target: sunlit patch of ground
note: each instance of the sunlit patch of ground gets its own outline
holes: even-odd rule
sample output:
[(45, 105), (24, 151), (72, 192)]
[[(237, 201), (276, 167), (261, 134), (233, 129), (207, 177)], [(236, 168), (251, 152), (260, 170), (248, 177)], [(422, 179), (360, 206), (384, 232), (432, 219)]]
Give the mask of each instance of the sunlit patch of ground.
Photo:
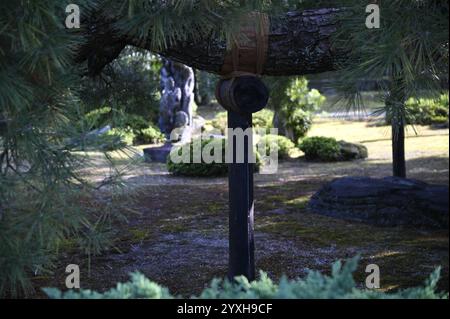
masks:
[[(255, 176), (255, 216), (256, 266), (268, 272), (275, 280), (285, 274), (291, 278), (305, 275), (307, 268), (328, 272), (332, 261), (360, 254), (363, 260), (355, 278), (360, 286), (364, 283), (366, 264), (377, 263), (381, 270), (381, 287), (387, 290), (418, 285), (438, 266), (443, 266), (443, 277), (440, 288), (448, 290), (449, 231), (431, 231), (403, 228), (382, 228), (308, 213), (306, 206), (308, 199), (326, 182), (340, 176), (357, 175), (381, 177), (391, 175), (389, 128), (369, 126), (366, 122), (319, 121), (309, 135), (332, 136), (354, 142), (363, 142), (369, 149), (369, 160), (341, 163), (308, 163), (302, 157), (280, 163), (278, 174)], [(131, 154), (132, 162), (123, 155), (114, 154), (113, 159), (123, 170), (129, 193), (135, 195), (128, 207), (137, 214), (128, 214), (128, 221), (116, 225), (114, 248), (100, 256), (91, 257), (90, 273), (87, 266), (87, 257), (68, 251), (63, 252), (54, 275), (34, 280), (35, 287), (52, 286), (64, 288), (65, 266), (70, 263), (80, 264), (82, 272), (82, 288), (102, 290), (114, 286), (117, 281), (126, 281), (130, 271), (140, 271), (153, 280), (169, 287), (173, 293), (187, 296), (200, 292), (214, 277), (226, 277), (228, 234), (228, 187), (226, 178), (182, 178), (169, 175), (164, 164), (145, 164), (137, 153)], [(434, 183), (448, 184), (448, 130), (435, 130), (425, 127), (418, 127), (419, 136), (410, 135), (407, 140), (408, 173), (410, 177)], [(95, 182), (110, 171), (99, 153), (90, 153), (95, 166), (86, 170)]]
[[(361, 143), (368, 147), (369, 153), (369, 160), (377, 160), (392, 161), (391, 150), (391, 130), (390, 126), (378, 126), (368, 122), (363, 121), (327, 120), (322, 119), (315, 122), (307, 136), (320, 136), (333, 137), (339, 140), (345, 140), (351, 142)], [(407, 137), (406, 142), (406, 155), (407, 159), (436, 156), (449, 157), (449, 129), (434, 129), (428, 126), (409, 126), (406, 132)]]

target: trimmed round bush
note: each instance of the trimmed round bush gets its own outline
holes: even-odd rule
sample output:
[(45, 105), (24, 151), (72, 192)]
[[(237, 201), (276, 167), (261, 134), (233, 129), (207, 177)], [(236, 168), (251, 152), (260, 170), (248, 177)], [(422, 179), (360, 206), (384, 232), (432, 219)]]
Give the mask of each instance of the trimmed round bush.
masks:
[(339, 144), (336, 139), (332, 138), (324, 137), (307, 137), (300, 143), (299, 147), (305, 154), (306, 160), (317, 161), (336, 161), (340, 159), (341, 155), (340, 148)]
[(217, 177), (226, 175), (228, 171), (228, 167), (225, 161), (225, 147), (226, 139), (205, 139), (201, 141), (202, 154), (206, 146), (209, 146), (214, 151), (214, 146), (221, 147), (222, 153), (220, 156), (221, 160), (221, 163), (205, 163), (202, 156), (202, 163), (193, 163), (194, 146), (197, 141), (193, 141), (186, 147), (189, 147), (190, 163), (176, 163), (171, 160), (174, 152), (177, 156), (182, 156), (183, 146), (178, 146), (172, 150), (167, 162), (167, 167), (170, 173), (175, 175), (197, 177)]
[[(221, 150), (221, 152), (217, 157), (221, 159), (221, 162), (206, 163), (202, 155), (201, 163), (194, 163), (193, 159), (194, 149), (198, 143), (198, 139), (182, 146), (178, 146), (172, 150), (167, 162), (167, 167), (169, 172), (175, 175), (193, 177), (216, 177), (225, 176), (228, 172), (228, 164), (226, 163), (225, 152), (225, 148), (227, 141), (226, 139), (215, 138), (201, 139), (201, 146), (202, 154), (207, 151), (205, 148), (209, 149), (210, 155), (215, 158), (215, 154), (214, 152), (216, 148)], [(189, 163), (175, 163), (173, 160), (174, 156), (183, 156), (183, 147), (189, 148), (189, 153), (190, 159)], [(256, 160), (255, 171), (259, 170), (261, 163), (259, 154), (255, 152)]]
[(265, 154), (262, 152), (265, 150), (257, 150), (261, 156), (268, 156), (274, 147), (278, 149), (278, 159), (286, 159), (290, 158), (291, 151), (295, 148), (295, 144), (291, 140), (284, 136), (276, 135), (269, 135), (261, 136), (262, 142), (266, 145)]

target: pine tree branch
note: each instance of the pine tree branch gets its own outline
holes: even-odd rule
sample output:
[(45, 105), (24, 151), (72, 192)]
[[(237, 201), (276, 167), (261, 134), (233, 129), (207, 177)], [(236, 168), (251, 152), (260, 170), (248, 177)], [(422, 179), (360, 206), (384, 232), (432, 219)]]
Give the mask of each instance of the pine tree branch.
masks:
[[(323, 9), (307, 10), (300, 12), (290, 12), (278, 17), (271, 17), (268, 55), (265, 67), (264, 74), (280, 76), (309, 74), (335, 70), (337, 65), (341, 59), (345, 58), (345, 52), (335, 50), (331, 44), (331, 38), (338, 28), (338, 15), (344, 10), (329, 8)], [(185, 64), (198, 69), (214, 73), (220, 73), (227, 51), (226, 41), (212, 36), (207, 37), (194, 41), (184, 41), (176, 43), (165, 50), (153, 50), (150, 46), (150, 39), (141, 39), (129, 35), (119, 36), (112, 26), (115, 18), (98, 17), (91, 21), (86, 35), (88, 41), (80, 48), (76, 61), (81, 62), (88, 60), (89, 73), (97, 74), (109, 63), (115, 59), (126, 45), (131, 45), (152, 51), (172, 60)]]

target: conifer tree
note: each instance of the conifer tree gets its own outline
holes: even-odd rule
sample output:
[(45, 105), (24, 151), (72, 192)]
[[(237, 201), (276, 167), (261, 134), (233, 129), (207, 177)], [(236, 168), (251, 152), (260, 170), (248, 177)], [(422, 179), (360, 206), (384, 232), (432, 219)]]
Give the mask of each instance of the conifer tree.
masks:
[[(90, 254), (98, 252), (106, 241), (103, 230), (109, 227), (108, 207), (102, 212), (92, 210), (81, 202), (89, 200), (91, 185), (82, 178), (79, 169), (89, 164), (84, 156), (76, 152), (86, 135), (83, 125), (79, 125), (81, 116), (77, 90), (80, 86), (81, 76), (84, 71), (82, 65), (73, 63), (74, 54), (84, 39), (64, 27), (65, 3), (58, 0), (38, 0), (34, 1), (0, 1), (0, 296), (5, 295), (13, 296), (31, 289), (30, 280), (31, 275), (41, 275), (51, 270), (59, 247), (69, 241), (76, 243), (85, 252)], [(88, 1), (77, 1), (84, 11), (93, 9)]]

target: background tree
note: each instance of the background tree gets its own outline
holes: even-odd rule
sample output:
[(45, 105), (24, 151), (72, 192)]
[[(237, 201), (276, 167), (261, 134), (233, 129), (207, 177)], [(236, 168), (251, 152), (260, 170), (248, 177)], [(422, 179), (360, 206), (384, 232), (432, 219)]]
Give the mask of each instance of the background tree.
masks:
[(274, 127), (278, 128), (279, 134), (287, 137), (297, 144), (301, 138), (305, 137), (312, 125), (313, 115), (326, 100), (325, 96), (321, 95), (319, 91), (315, 89), (310, 90), (308, 86), (308, 80), (304, 77), (271, 77), (266, 81), (271, 90), (270, 106), (275, 110), (274, 121)]
[(393, 175), (406, 178), (405, 144), (405, 128), (409, 115), (405, 103), (409, 97), (426, 96), (435, 96), (443, 92), (442, 79), (448, 77), (448, 2), (436, 0), (407, 1), (405, 0), (379, 1), (381, 13), (381, 29), (367, 29), (365, 22), (366, 16), (362, 14), (367, 2), (358, 1), (346, 1), (341, 4), (348, 8), (345, 15), (341, 17), (341, 28), (334, 41), (335, 45), (348, 50), (348, 58), (342, 63), (337, 77), (336, 86), (346, 100), (349, 108), (359, 109), (365, 105), (361, 95), (360, 79), (370, 78), (376, 81), (383, 94), (384, 107), (378, 110), (377, 114), (385, 114), (392, 127)]
[(195, 103), (199, 106), (209, 105), (215, 97), (215, 87), (219, 77), (216, 75), (205, 72), (206, 71), (195, 70), (196, 85), (195, 86)]
[[(147, 51), (128, 46), (124, 48), (118, 57), (103, 70), (101, 74), (93, 78), (89, 77), (83, 77), (80, 93), (80, 98), (84, 106), (87, 113), (98, 108), (108, 106), (115, 110), (130, 114), (142, 116), (146, 120), (156, 124), (158, 119), (158, 113), (160, 94), (159, 71), (162, 65), (161, 60), (158, 56)], [(111, 118), (111, 123), (116, 121)]]

